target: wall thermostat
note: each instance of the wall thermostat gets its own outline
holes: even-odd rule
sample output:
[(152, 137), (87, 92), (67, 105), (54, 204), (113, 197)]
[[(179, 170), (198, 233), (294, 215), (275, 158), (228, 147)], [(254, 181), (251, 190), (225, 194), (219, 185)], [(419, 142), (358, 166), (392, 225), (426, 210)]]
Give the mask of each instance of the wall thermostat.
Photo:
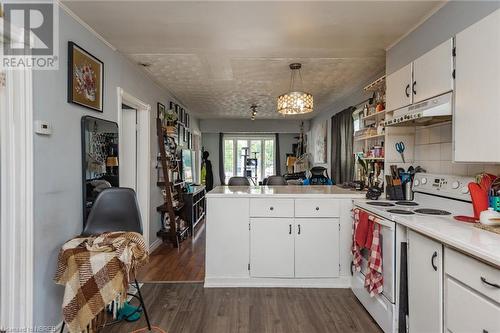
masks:
[(35, 133), (43, 135), (48, 135), (52, 134), (52, 129), (51, 125), (47, 122), (46, 121), (36, 120), (35, 123)]

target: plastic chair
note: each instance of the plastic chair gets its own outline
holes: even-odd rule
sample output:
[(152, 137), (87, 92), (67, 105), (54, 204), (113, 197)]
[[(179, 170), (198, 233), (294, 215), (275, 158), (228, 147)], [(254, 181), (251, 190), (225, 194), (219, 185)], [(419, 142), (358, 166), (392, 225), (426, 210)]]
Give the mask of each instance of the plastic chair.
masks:
[(271, 176), (269, 176), (266, 183), (267, 186), (275, 186), (284, 185), (288, 185), (287, 181), (281, 176), (275, 175)]
[(240, 176), (234, 176), (236, 177), (232, 177), (229, 179), (228, 186), (250, 186), (250, 182), (249, 182), (248, 178)]

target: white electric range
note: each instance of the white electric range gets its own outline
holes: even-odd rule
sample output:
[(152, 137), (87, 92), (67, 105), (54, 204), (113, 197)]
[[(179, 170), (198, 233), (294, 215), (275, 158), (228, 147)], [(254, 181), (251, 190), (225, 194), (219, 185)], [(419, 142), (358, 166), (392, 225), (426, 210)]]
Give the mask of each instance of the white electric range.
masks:
[[(372, 298), (364, 287), (364, 283), (367, 266), (369, 251), (362, 250), (363, 259), (361, 272), (352, 271), (352, 279), (351, 283), (353, 292), (367, 310), (377, 322), (384, 332), (398, 332), (399, 316), (405, 314), (399, 314), (400, 283), (401, 249), (406, 247), (406, 227), (400, 224), (406, 220), (424, 224), (433, 223), (467, 223), (455, 220), (454, 216), (473, 216), (473, 210), (467, 184), (474, 179), (467, 177), (419, 173), (415, 175), (413, 184), (414, 200), (410, 201), (368, 200), (354, 200), (354, 207), (366, 211), (369, 215), (377, 216), (381, 229), (382, 265), (384, 281), (383, 293)], [(405, 326), (403, 320), (401, 325)]]

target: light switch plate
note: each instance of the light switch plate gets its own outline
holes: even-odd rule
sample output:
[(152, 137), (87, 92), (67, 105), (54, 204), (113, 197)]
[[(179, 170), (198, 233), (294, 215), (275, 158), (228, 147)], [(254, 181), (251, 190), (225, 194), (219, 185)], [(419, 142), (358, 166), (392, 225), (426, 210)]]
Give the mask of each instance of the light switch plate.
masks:
[(37, 120), (35, 122), (35, 133), (43, 135), (48, 135), (52, 134), (52, 128), (50, 124), (47, 121)]

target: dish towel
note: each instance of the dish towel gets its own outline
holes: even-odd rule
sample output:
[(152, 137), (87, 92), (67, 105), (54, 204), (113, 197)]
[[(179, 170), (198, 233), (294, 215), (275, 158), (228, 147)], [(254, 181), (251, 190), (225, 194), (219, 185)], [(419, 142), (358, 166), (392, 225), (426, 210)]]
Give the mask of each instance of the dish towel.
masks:
[(352, 212), (353, 220), (353, 227), (352, 232), (353, 236), (352, 247), (351, 251), (353, 256), (353, 262), (354, 270), (358, 272), (361, 271), (361, 265), (362, 261), (361, 248), (358, 243), (356, 239), (357, 230), (359, 226), (360, 222), (360, 210), (355, 208)]
[(365, 277), (365, 286), (369, 292), (371, 297), (372, 297), (383, 292), (383, 285), (382, 262), (382, 256), (380, 242), (380, 231), (381, 227), (379, 223), (374, 223), (373, 233), (373, 237), (370, 252), (370, 256), (368, 260), (368, 271)]
[(135, 275), (137, 269), (148, 261), (148, 255), (143, 236), (134, 232), (108, 232), (98, 236), (74, 238), (65, 243), (61, 248), (58, 259), (58, 267), (54, 279), (57, 284), (65, 285), (65, 289), (62, 307), (64, 320), (71, 332), (94, 332), (99, 323), (102, 312), (109, 303), (116, 301), (120, 307), (126, 300), (130, 275)]

